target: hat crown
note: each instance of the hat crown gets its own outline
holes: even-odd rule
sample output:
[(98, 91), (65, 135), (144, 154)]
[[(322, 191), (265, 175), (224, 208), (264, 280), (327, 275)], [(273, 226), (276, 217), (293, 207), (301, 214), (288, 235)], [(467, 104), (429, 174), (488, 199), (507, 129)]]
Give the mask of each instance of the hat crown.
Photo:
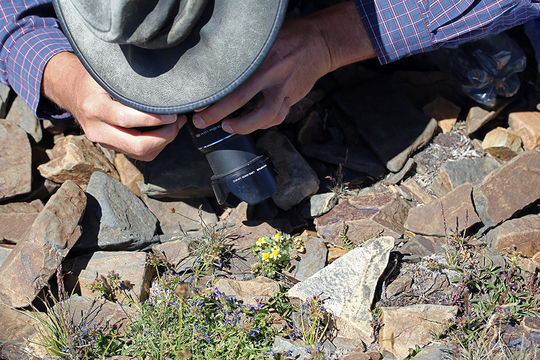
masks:
[(161, 49), (176, 46), (186, 38), (197, 23), (207, 4), (207, 0), (97, 0), (90, 2), (86, 0), (70, 0), (76, 9), (79, 16), (94, 35), (104, 41), (119, 44), (129, 44), (151, 49)]

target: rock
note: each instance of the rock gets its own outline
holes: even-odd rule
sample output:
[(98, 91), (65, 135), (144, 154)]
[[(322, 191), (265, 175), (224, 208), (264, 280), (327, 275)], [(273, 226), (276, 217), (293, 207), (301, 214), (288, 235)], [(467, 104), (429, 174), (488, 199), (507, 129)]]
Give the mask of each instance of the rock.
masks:
[(411, 359), (418, 360), (424, 360), (445, 359), (451, 359), (452, 352), (450, 348), (442, 344), (438, 343), (434, 343), (428, 345), (422, 349), (419, 353)]
[(309, 278), (293, 286), (287, 293), (289, 297), (298, 298), (304, 301), (315, 296), (319, 296), (322, 292), (322, 301), (327, 311), (341, 319), (343, 323), (353, 327), (363, 336), (363, 340), (368, 341), (372, 330), (370, 325), (371, 315), (371, 306), (378, 280), (386, 267), (389, 258), (389, 254), (394, 245), (394, 239), (390, 237), (382, 237), (373, 240), (361, 247), (356, 248), (324, 268)]
[(540, 112), (519, 112), (515, 113), (509, 113), (509, 124), (512, 130), (518, 133), (522, 140), (524, 148), (529, 150), (537, 148), (540, 146)]
[(354, 353), (348, 354), (343, 357), (343, 360), (382, 360), (383, 358), (381, 354), (377, 352), (370, 352), (366, 353), (362, 352), (356, 352)]
[(182, 234), (186, 235), (196, 233), (204, 236), (204, 232), (209, 232), (216, 224), (218, 220), (216, 215), (207, 199), (187, 199), (184, 201), (177, 200), (155, 199), (150, 198), (146, 195), (142, 195), (142, 199), (152, 213), (156, 216), (159, 221), (160, 227), (164, 234)]
[(116, 153), (114, 160), (114, 164), (119, 176), (121, 183), (128, 187), (135, 195), (141, 197), (141, 193), (139, 188), (137, 184), (139, 182), (144, 182), (144, 177), (141, 171), (137, 167), (126, 155), (121, 153)]
[(540, 318), (538, 317), (528, 315), (524, 317), (521, 323), (524, 329), (529, 332), (533, 332), (538, 333), (540, 334)]
[(9, 256), (9, 255), (14, 247), (8, 246), (0, 245), (0, 268), (1, 266)]
[(481, 221), (477, 214), (473, 205), (471, 196), (473, 188), (471, 184), (466, 183), (461, 185), (438, 200), (425, 205), (418, 206), (410, 209), (405, 224), (405, 228), (415, 233), (438, 236), (446, 236), (459, 231), (467, 229)]
[(298, 339), (294, 341), (286, 339), (280, 336), (276, 336), (273, 343), (272, 348), (273, 352), (279, 354), (288, 353), (289, 358), (296, 359), (304, 359), (307, 354), (307, 350), (310, 348), (307, 344), (302, 341)]
[(331, 247), (328, 249), (327, 262), (329, 264), (333, 262), (339, 258), (343, 256), (350, 251), (350, 250), (340, 247)]
[(468, 182), (474, 186), (480, 184), (487, 175), (496, 169), (500, 167), (500, 165), (498, 161), (490, 157), (483, 157), (481, 158), (475, 158), (463, 159), (456, 161), (448, 161), (444, 163), (439, 170), (439, 174), (433, 179), (432, 190), (437, 196), (442, 196), (461, 185)]
[(140, 182), (138, 184), (141, 193), (154, 198), (170, 198), (177, 199), (210, 197), (214, 195), (211, 185), (210, 177), (214, 176), (205, 157), (200, 151), (196, 149), (187, 131), (180, 131), (177, 137), (169, 144), (165, 148), (153, 161), (147, 163), (144, 170), (144, 183)]
[(484, 150), (492, 155), (505, 160), (509, 160), (518, 154), (521, 149), (521, 139), (518, 134), (510, 130), (500, 127), (498, 127), (487, 133), (482, 143), (482, 147)]
[(377, 178), (381, 177), (385, 172), (385, 168), (372, 150), (365, 146), (357, 145), (350, 145), (350, 146), (335, 144), (306, 144), (301, 147), (302, 153), (306, 156), (320, 160), (324, 162), (336, 165), (341, 165), (346, 168), (370, 175)]
[(332, 209), (338, 201), (339, 197), (335, 192), (329, 192), (331, 193), (316, 194), (310, 197), (309, 201), (302, 207), (301, 211), (303, 218), (313, 218), (318, 217), (326, 213)]
[(485, 239), (491, 247), (495, 249), (499, 252), (504, 253), (508, 250), (515, 249), (524, 256), (529, 257), (533, 257), (540, 249), (540, 214), (529, 215), (519, 218), (506, 221), (490, 231), (486, 234)]
[(4, 263), (0, 268), (0, 278), (2, 282), (0, 289), (0, 300), (13, 307), (24, 307), (29, 305), (42, 288), (46, 286), (48, 281), (81, 234), (79, 223), (83, 215), (86, 204), (86, 198), (83, 191), (72, 181), (67, 181), (61, 187), (50, 199), (33, 223), (26, 240), (18, 243)]
[(390, 298), (401, 293), (410, 289), (412, 285), (413, 281), (412, 277), (408, 276), (409, 275), (405, 275), (397, 278), (387, 285), (386, 290), (386, 298)]
[(328, 138), (327, 129), (325, 129), (324, 119), (321, 117), (317, 111), (311, 111), (307, 117), (304, 121), (302, 126), (298, 132), (297, 139), (298, 144), (302, 145), (316, 143), (323, 143), (327, 142)]
[(12, 124), (18, 125), (22, 129), (28, 134), (32, 136), (36, 143), (40, 142), (42, 138), (42, 130), (41, 125), (39, 121), (25, 103), (22, 98), (17, 96), (11, 105), (6, 120)]
[(494, 226), (509, 218), (515, 213), (540, 198), (540, 176), (537, 175), (540, 171), (540, 152), (532, 151), (526, 151), (516, 157), (500, 168), (489, 174), (480, 185), (474, 187), (473, 193), (473, 197), (476, 210), (484, 225), (489, 226)]
[(438, 96), (437, 98), (428, 104), (423, 107), (423, 112), (428, 116), (435, 119), (439, 127), (445, 133), (450, 132), (457, 121), (457, 119), (461, 110), (457, 105), (446, 99)]
[(3, 328), (0, 334), (0, 358), (8, 360), (21, 359), (34, 359), (33, 354), (28, 352), (30, 343), (33, 337), (36, 340), (38, 334), (37, 327), (39, 322), (23, 311), (18, 311), (0, 303), (0, 322)]
[(328, 213), (314, 220), (318, 234), (328, 241), (341, 245), (348, 245), (343, 242), (343, 234), (353, 243), (357, 244), (361, 243), (367, 239), (383, 235), (398, 237), (403, 233), (404, 229), (402, 225), (407, 215), (408, 207), (405, 201), (390, 190), (384, 190), (386, 191), (356, 196), (343, 200)]
[[(93, 253), (80, 256), (71, 259), (66, 262), (64, 268), (68, 274), (65, 279), (66, 287), (70, 281), (74, 286), (77, 282), (80, 287), (81, 295), (87, 297), (101, 296), (101, 292), (90, 289), (92, 283), (103, 278), (107, 279), (113, 274), (118, 275), (124, 289), (136, 301), (143, 301), (147, 299), (149, 291), (151, 278), (153, 274), (153, 270), (147, 262), (147, 254), (143, 252), (133, 252), (119, 251), (109, 252), (100, 251)], [(117, 302), (124, 303), (130, 301), (123, 293), (119, 292), (115, 294)]]
[(382, 319), (383, 325), (379, 333), (379, 344), (381, 351), (387, 350), (396, 356), (401, 359), (409, 356), (409, 349), (426, 345), (431, 341), (433, 332), (436, 333), (443, 331), (448, 327), (448, 321), (457, 314), (457, 307), (453, 306), (447, 306), (423, 304), (400, 307), (382, 307)]
[(414, 159), (410, 158), (409, 158), (403, 167), (399, 172), (395, 173), (389, 173), (387, 176), (382, 182), (386, 185), (396, 184), (402, 180), (405, 175), (411, 171), (415, 164), (415, 163)]
[(410, 193), (418, 203), (423, 204), (427, 204), (437, 199), (428, 193), (419, 185), (417, 181), (412, 178), (409, 178), (403, 182), (400, 186)]
[(408, 241), (400, 248), (399, 247), (399, 252), (406, 255), (416, 255), (422, 257), (430, 256), (434, 254), (441, 253), (444, 251), (441, 245), (431, 239), (418, 235)]
[(118, 181), (101, 172), (93, 172), (87, 187), (88, 201), (88, 206), (83, 225), (84, 233), (74, 249), (78, 252), (87, 252), (95, 250), (133, 250), (142, 248), (160, 240), (155, 235), (157, 228), (157, 220), (140, 199), (135, 196), (129, 189)]
[(114, 303), (101, 298), (90, 298), (77, 295), (73, 295), (68, 299), (58, 303), (52, 309), (54, 312), (61, 313), (75, 325), (81, 324), (80, 329), (83, 332), (86, 325), (89, 329), (118, 329), (118, 334), (123, 335), (129, 320), (138, 316), (136, 310), (118, 303)]
[(215, 287), (216, 287), (227, 296), (233, 296), (238, 300), (242, 301), (246, 306), (253, 306), (259, 303), (267, 301), (275, 295), (280, 289), (279, 283), (268, 278), (260, 276), (252, 280), (242, 281), (223, 278), (217, 281)]
[(322, 239), (311, 236), (302, 236), (302, 240), (305, 248), (305, 253), (300, 255), (300, 260), (296, 265), (295, 269), (292, 271), (292, 275), (295, 279), (303, 281), (325, 267), (328, 250)]
[(0, 200), (5, 200), (17, 195), (28, 193), (31, 189), (32, 175), (32, 157), (30, 143), (25, 132), (15, 125), (10, 123), (6, 120), (0, 119)]
[(196, 243), (195, 239), (183, 238), (185, 239), (176, 240), (152, 246), (152, 250), (154, 254), (171, 267), (176, 273), (180, 273), (184, 270), (192, 265), (192, 261), (194, 260), (193, 247)]
[(494, 119), (510, 102), (509, 101), (505, 101), (494, 110), (486, 110), (480, 107), (471, 107), (468, 113), (466, 120), (466, 134), (469, 135), (475, 132), (490, 121)]
[(334, 98), (341, 109), (351, 118), (355, 121), (359, 133), (390, 171), (398, 172), (406, 162), (410, 154), (424, 145), (430, 140), (437, 126), (437, 121), (429, 118), (410, 103), (405, 96), (397, 91), (390, 82), (377, 79), (377, 82), (364, 84), (357, 88), (344, 91), (337, 93)]
[(1, 119), (5, 119), (7, 114), (7, 110), (8, 100), (11, 92), (11, 88), (8, 86), (4, 84), (0, 84), (0, 117)]
[(39, 200), (35, 200), (30, 203), (11, 203), (4, 205), (0, 205), (0, 241), (5, 241), (17, 243), (26, 239), (26, 235), (36, 217), (43, 208), (43, 203)]
[(338, 348), (348, 350), (348, 351), (365, 352), (366, 350), (366, 345), (362, 340), (358, 339), (352, 339), (338, 336), (332, 341), (334, 345)]
[(286, 137), (275, 131), (268, 131), (257, 141), (257, 146), (267, 153), (271, 160), (274, 168), (277, 173), (276, 179), (277, 185), (277, 192), (272, 198), (277, 206), (283, 210), (287, 210), (298, 204), (305, 198), (317, 192), (319, 185), (319, 178)]
[(96, 171), (102, 172), (118, 180), (119, 176), (114, 166), (98, 148), (83, 135), (77, 136), (69, 135), (57, 141), (51, 151), (48, 151), (50, 161), (37, 167), (43, 177), (57, 183), (62, 183), (67, 180), (71, 180), (78, 184), (81, 188), (86, 189), (91, 175)]
[(294, 124), (300, 121), (305, 119), (309, 111), (314, 105), (322, 100), (326, 95), (324, 91), (320, 89), (314, 89), (308, 93), (305, 97), (291, 107), (284, 121), (285, 123), (290, 124)]

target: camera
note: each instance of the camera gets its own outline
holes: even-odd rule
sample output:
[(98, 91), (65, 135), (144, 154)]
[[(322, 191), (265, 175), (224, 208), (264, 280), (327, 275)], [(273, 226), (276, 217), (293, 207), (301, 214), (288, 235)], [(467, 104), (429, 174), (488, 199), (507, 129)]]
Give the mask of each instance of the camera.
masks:
[(268, 157), (257, 154), (253, 141), (249, 135), (229, 134), (223, 130), (220, 122), (203, 129), (198, 129), (193, 126), (190, 115), (188, 119), (187, 126), (195, 145), (205, 156), (214, 175), (210, 179), (216, 199), (221, 206), (231, 194), (251, 205), (258, 204), (274, 195), (277, 189), (276, 182)]

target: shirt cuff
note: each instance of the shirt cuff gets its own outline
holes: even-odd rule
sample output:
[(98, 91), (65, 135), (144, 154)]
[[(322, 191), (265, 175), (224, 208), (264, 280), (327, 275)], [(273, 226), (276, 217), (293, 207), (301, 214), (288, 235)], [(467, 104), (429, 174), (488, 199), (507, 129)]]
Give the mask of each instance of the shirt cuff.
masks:
[(56, 119), (69, 117), (70, 114), (61, 109), (47, 99), (41, 96), (41, 87), (43, 74), (45, 66), (50, 59), (55, 55), (61, 52), (68, 51), (73, 51), (64, 34), (57, 28), (40, 28), (23, 34), (17, 39), (9, 56), (8, 67), (8, 71), (11, 75), (9, 79), (10, 85), (17, 94), (24, 100), (31, 110), (39, 119)]
[(430, 34), (423, 20), (422, 12), (418, 5), (416, 0), (354, 0), (363, 21), (366, 30), (381, 64), (386, 64), (408, 55), (433, 50), (434, 48)]

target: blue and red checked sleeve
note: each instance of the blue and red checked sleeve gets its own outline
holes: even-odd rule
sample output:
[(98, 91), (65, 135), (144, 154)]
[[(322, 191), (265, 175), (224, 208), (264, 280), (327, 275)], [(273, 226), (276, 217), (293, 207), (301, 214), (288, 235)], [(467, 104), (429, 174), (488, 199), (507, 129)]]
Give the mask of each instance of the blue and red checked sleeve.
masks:
[(493, 35), (526, 22), (531, 19), (540, 17), (540, 2), (526, 0), (355, 0), (356, 4), (377, 56), (382, 64), (388, 63), (409, 55), (434, 50), (441, 46), (448, 47), (455, 47), (463, 43), (476, 40), (488, 35)]
[(68, 41), (60, 29), (50, 0), (0, 0), (0, 81), (10, 86), (27, 104), (32, 111), (41, 119), (46, 119), (64, 117), (68, 114), (59, 109), (47, 100), (41, 98), (41, 84), (44, 67), (51, 57), (62, 51), (72, 51)]

